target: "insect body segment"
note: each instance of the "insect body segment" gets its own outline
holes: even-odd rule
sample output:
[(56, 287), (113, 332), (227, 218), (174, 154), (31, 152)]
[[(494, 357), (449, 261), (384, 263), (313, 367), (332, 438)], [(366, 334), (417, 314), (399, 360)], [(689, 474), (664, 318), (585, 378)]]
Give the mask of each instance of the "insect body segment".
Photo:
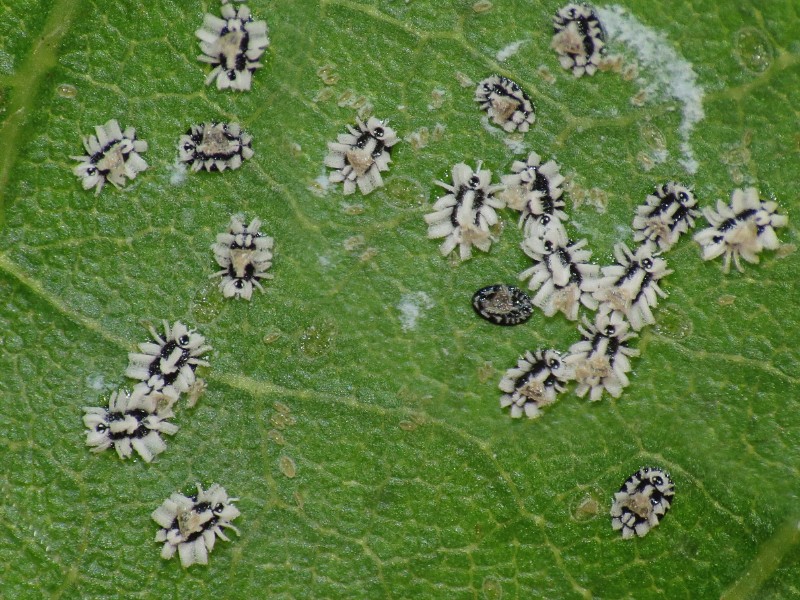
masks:
[(362, 194), (369, 194), (373, 189), (384, 186), (381, 171), (387, 171), (391, 160), (391, 150), (398, 141), (396, 132), (383, 121), (371, 116), (365, 125), (359, 118), (356, 128), (348, 126), (349, 133), (339, 135), (337, 141), (327, 144), (330, 152), (325, 159), (325, 165), (337, 170), (330, 174), (329, 180), (336, 183), (343, 182), (345, 195), (354, 193), (357, 185)]
[(576, 395), (582, 397), (589, 393), (591, 401), (599, 401), (604, 391), (616, 398), (620, 396), (624, 387), (630, 384), (626, 374), (632, 369), (628, 358), (639, 354), (638, 350), (628, 347), (628, 341), (637, 335), (629, 331), (630, 327), (620, 312), (598, 311), (593, 324), (584, 317), (582, 326), (578, 326), (582, 336), (582, 340), (572, 345), (564, 360), (571, 370), (577, 383)]
[(558, 10), (554, 18), (554, 34), (550, 46), (559, 54), (559, 62), (564, 69), (571, 70), (576, 78), (585, 74), (592, 75), (596, 72), (602, 56), (606, 51), (605, 32), (593, 8), (587, 4), (570, 3)]
[(510, 407), (511, 418), (520, 418), (523, 414), (530, 419), (541, 416), (540, 407), (555, 402), (558, 393), (562, 392), (567, 381), (570, 377), (568, 366), (564, 363), (560, 354), (554, 350), (538, 350), (534, 353), (530, 352), (519, 358), (517, 366), (508, 370), (498, 386), (505, 393), (499, 401), (502, 408)]
[(667, 251), (677, 242), (681, 235), (694, 227), (695, 219), (699, 214), (695, 207), (697, 203), (693, 193), (690, 189), (676, 182), (669, 182), (656, 189), (655, 193), (647, 196), (645, 204), (638, 207), (636, 215), (633, 220), (634, 240), (656, 244), (661, 251)]
[(253, 137), (242, 131), (238, 123), (206, 123), (201, 125), (194, 125), (179, 139), (179, 160), (190, 164), (192, 170), (223, 171), (227, 169), (235, 170), (241, 166), (244, 160), (251, 158), (254, 154), (251, 145)]
[(644, 467), (629, 477), (614, 497), (610, 513), (614, 530), (621, 530), (623, 539), (629, 539), (636, 535), (643, 538), (653, 527), (657, 527), (671, 506), (674, 495), (674, 485), (668, 473), (658, 468)]
[(241, 514), (233, 503), (239, 498), (229, 498), (225, 489), (216, 483), (204, 491), (198, 482), (196, 494), (187, 497), (179, 493), (174, 493), (155, 510), (151, 516), (161, 528), (156, 534), (155, 542), (163, 542), (161, 557), (168, 560), (178, 553), (182, 566), (186, 568), (194, 564), (208, 564), (208, 553), (213, 550), (217, 537), (230, 542), (223, 529), (231, 529), (239, 535), (239, 531), (231, 522)]
[(194, 33), (200, 39), (199, 44), (203, 53), (197, 60), (211, 64), (214, 68), (205, 80), (206, 86), (216, 81), (217, 89), (229, 89), (241, 91), (250, 90), (253, 72), (263, 66), (258, 61), (270, 43), (268, 35), (268, 28), (266, 22), (253, 20), (250, 10), (245, 4), (237, 9), (226, 3), (221, 7), (221, 18), (210, 14), (205, 14), (203, 26)]
[(108, 408), (96, 407), (85, 407), (83, 420), (87, 430), (87, 444), (93, 452), (100, 452), (113, 446), (120, 458), (127, 459), (135, 451), (148, 463), (167, 448), (160, 434), (173, 435), (179, 428), (166, 420), (174, 416), (169, 406), (161, 406), (155, 395), (136, 393), (132, 395), (125, 391), (119, 391), (112, 394), (109, 400)]
[(658, 286), (658, 281), (673, 271), (667, 269), (666, 261), (657, 254), (649, 244), (642, 244), (633, 253), (624, 243), (615, 245), (614, 252), (618, 264), (601, 268), (603, 276), (592, 283), (592, 293), (595, 299), (609, 310), (621, 312), (629, 322), (633, 330), (638, 331), (645, 325), (656, 323), (651, 309), (657, 306), (658, 296), (663, 298), (668, 295)]
[(132, 180), (138, 173), (147, 169), (148, 165), (140, 155), (148, 149), (147, 141), (137, 139), (134, 128), (128, 126), (123, 133), (116, 119), (111, 119), (102, 126), (95, 127), (96, 134), (83, 137), (83, 143), (87, 155), (70, 157), (81, 162), (72, 171), (82, 182), (83, 189), (95, 188), (96, 194), (100, 193), (105, 183), (109, 182), (118, 188), (124, 187), (126, 178)]
[(535, 111), (530, 99), (517, 83), (503, 76), (493, 75), (478, 83), (475, 93), (475, 101), (485, 110), (495, 123), (508, 132), (516, 131), (526, 132), (535, 120)]
[(219, 287), (225, 297), (233, 297), (250, 300), (254, 286), (264, 293), (260, 280), (271, 279), (272, 275), (266, 272), (272, 265), (274, 239), (258, 231), (262, 222), (258, 219), (254, 219), (246, 225), (239, 216), (232, 216), (228, 231), (217, 235), (217, 241), (212, 247), (216, 261), (221, 268), (213, 277), (221, 277)]
[(759, 262), (758, 254), (764, 249), (776, 249), (781, 246), (774, 229), (785, 226), (788, 222), (788, 217), (776, 213), (777, 203), (771, 201), (767, 202), (760, 200), (756, 188), (734, 189), (729, 205), (718, 199), (716, 212), (709, 208), (704, 208), (703, 213), (711, 226), (697, 233), (693, 238), (703, 247), (703, 260), (711, 260), (723, 255), (723, 272), (728, 273), (732, 261), (738, 271), (744, 271), (739, 257), (754, 264)]
[(485, 252), (490, 249), (493, 239), (489, 228), (499, 222), (495, 208), (502, 208), (505, 204), (494, 194), (502, 189), (503, 185), (491, 185), (491, 170), (482, 170), (479, 162), (475, 171), (464, 163), (457, 163), (452, 170), (453, 186), (440, 181), (436, 183), (449, 192), (438, 199), (433, 206), (434, 212), (424, 216), (429, 226), (428, 239), (446, 238), (439, 248), (443, 256), (447, 256), (458, 246), (462, 262), (470, 258), (472, 245)]

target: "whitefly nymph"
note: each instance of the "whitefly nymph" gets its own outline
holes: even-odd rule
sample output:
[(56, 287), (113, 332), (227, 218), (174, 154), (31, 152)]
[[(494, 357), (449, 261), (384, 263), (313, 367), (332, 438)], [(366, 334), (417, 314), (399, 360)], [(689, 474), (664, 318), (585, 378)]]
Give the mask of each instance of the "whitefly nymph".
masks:
[(355, 192), (356, 186), (365, 195), (384, 185), (381, 173), (389, 169), (392, 148), (399, 141), (396, 132), (383, 121), (371, 116), (365, 124), (358, 118), (356, 127), (348, 126), (349, 133), (339, 135), (336, 142), (328, 143), (329, 152), (323, 164), (336, 170), (329, 174), (329, 181), (336, 183), (343, 182), (343, 193), (347, 195)]
[(697, 203), (693, 193), (688, 187), (676, 182), (669, 182), (655, 189), (655, 193), (647, 196), (645, 204), (638, 206), (633, 222), (634, 240), (654, 244), (662, 251), (667, 251), (678, 241), (681, 235), (695, 226), (695, 219), (700, 213), (694, 208)]
[(97, 195), (108, 181), (117, 188), (125, 187), (126, 179), (133, 180), (137, 174), (147, 169), (148, 165), (140, 155), (148, 149), (148, 142), (136, 138), (136, 133), (134, 127), (129, 127), (122, 131), (117, 120), (111, 119), (102, 126), (95, 126), (95, 135), (83, 136), (83, 144), (87, 154), (82, 156), (69, 157), (80, 162), (72, 171), (80, 179), (84, 190), (95, 188)]
[(776, 249), (781, 246), (774, 229), (785, 226), (788, 222), (788, 217), (777, 213), (777, 203), (772, 201), (761, 201), (758, 192), (755, 188), (733, 190), (730, 205), (718, 199), (716, 211), (707, 207), (702, 211), (711, 226), (701, 231), (694, 236), (695, 241), (702, 247), (704, 260), (711, 260), (723, 256), (723, 272), (728, 273), (732, 262), (740, 272), (744, 270), (739, 258), (754, 264), (759, 262), (758, 254), (765, 249)]
[(140, 455), (145, 462), (150, 462), (167, 448), (160, 434), (173, 435), (179, 428), (166, 420), (174, 416), (169, 406), (161, 406), (156, 395), (135, 393), (131, 395), (126, 391), (117, 391), (110, 396), (108, 408), (96, 407), (84, 407), (83, 421), (87, 429), (86, 444), (91, 447), (91, 452), (100, 452), (113, 447), (121, 459), (128, 459), (134, 451)]
[(643, 537), (654, 527), (658, 526), (670, 507), (674, 496), (674, 485), (668, 473), (659, 468), (645, 467), (640, 469), (629, 477), (614, 497), (610, 513), (612, 520), (612, 529), (621, 531), (623, 539), (629, 539), (635, 536)]
[(651, 309), (657, 307), (658, 297), (664, 298), (668, 295), (659, 286), (658, 281), (674, 271), (667, 269), (666, 260), (656, 253), (650, 244), (641, 244), (634, 253), (623, 243), (617, 243), (614, 248), (614, 254), (617, 260), (617, 264), (601, 268), (603, 276), (591, 283), (593, 297), (602, 305), (611, 310), (621, 312), (636, 332), (644, 326), (656, 323)]
[(446, 238), (440, 246), (441, 255), (447, 256), (458, 247), (461, 261), (471, 258), (471, 250), (473, 246), (485, 252), (489, 251), (493, 239), (489, 228), (499, 222), (495, 209), (504, 207), (504, 203), (494, 195), (504, 186), (491, 184), (491, 171), (481, 169), (480, 161), (475, 170), (464, 163), (457, 163), (452, 170), (453, 185), (439, 181), (435, 182), (449, 193), (438, 199), (433, 206), (434, 213), (425, 215), (425, 221), (429, 224), (428, 239)]
[(244, 160), (251, 158), (254, 153), (251, 146), (252, 137), (241, 129), (239, 123), (207, 123), (199, 125), (192, 125), (186, 133), (180, 138), (178, 146), (179, 152), (179, 160), (189, 164), (194, 172), (204, 169), (208, 171), (223, 171), (227, 169), (235, 170), (241, 166)]
[(483, 318), (497, 325), (511, 326), (523, 323), (529, 319), (532, 313), (532, 307), (530, 298), (525, 292), (514, 286), (503, 284), (496, 284), (479, 289), (473, 296), (472, 304), (475, 311)]
[(271, 279), (272, 275), (267, 272), (272, 264), (274, 239), (259, 231), (261, 221), (255, 217), (248, 225), (237, 215), (233, 215), (227, 232), (218, 234), (216, 243), (212, 247), (217, 264), (222, 268), (211, 277), (220, 277), (219, 287), (225, 297), (243, 298), (250, 301), (254, 287), (264, 292), (261, 282), (262, 279)]
[(629, 347), (628, 342), (637, 335), (631, 332), (629, 325), (621, 313), (601, 310), (595, 316), (594, 324), (585, 317), (579, 330), (582, 335), (582, 340), (572, 345), (564, 359), (565, 364), (569, 367), (577, 384), (576, 395), (582, 397), (589, 393), (590, 401), (600, 401), (604, 391), (616, 399), (620, 396), (623, 389), (629, 385), (627, 374), (631, 369), (629, 357), (639, 355), (638, 350)]
[(588, 4), (571, 3), (559, 9), (553, 19), (554, 27), (554, 34), (550, 46), (559, 54), (559, 62), (564, 69), (571, 70), (575, 77), (580, 77), (585, 74), (592, 75), (596, 72), (602, 56), (606, 51), (605, 32), (592, 6)]
[(139, 344), (139, 353), (129, 353), (129, 365), (125, 372), (126, 376), (142, 381), (134, 389), (134, 393), (155, 393), (173, 403), (181, 393), (188, 391), (195, 381), (195, 370), (199, 365), (208, 366), (208, 362), (202, 356), (212, 349), (205, 342), (205, 337), (195, 331), (189, 329), (179, 321), (172, 326), (165, 319), (163, 323), (165, 334), (161, 336), (152, 326), (148, 327), (154, 341)]
[(151, 515), (153, 519), (161, 528), (156, 534), (155, 541), (163, 544), (160, 557), (167, 560), (172, 558), (177, 551), (183, 568), (187, 568), (194, 564), (208, 564), (208, 553), (213, 550), (217, 537), (230, 542), (223, 529), (231, 529), (239, 535), (239, 531), (232, 523), (241, 513), (233, 503), (239, 499), (229, 497), (225, 489), (218, 484), (214, 484), (205, 491), (198, 482), (196, 493), (190, 496), (174, 493), (157, 508)]
[(560, 354), (554, 350), (538, 350), (533, 353), (529, 351), (519, 359), (516, 367), (508, 370), (500, 382), (499, 387), (505, 393), (500, 400), (501, 408), (510, 407), (511, 418), (519, 418), (524, 415), (529, 418), (535, 418), (541, 416), (540, 408), (556, 401), (558, 393), (562, 392), (567, 381), (570, 377), (568, 367), (564, 363)]
[(481, 108), (487, 112), (490, 118), (507, 132), (521, 131), (526, 132), (535, 120), (535, 110), (529, 97), (517, 83), (503, 76), (493, 75), (478, 83), (475, 93), (475, 101), (479, 103)]
[(514, 161), (511, 174), (501, 176), (502, 183), (505, 187), (500, 196), (506, 203), (508, 207), (521, 212), (521, 224), (531, 218), (546, 215), (557, 219), (562, 222), (568, 221), (568, 217), (564, 210), (565, 204), (562, 198), (564, 178), (560, 173), (560, 166), (555, 161), (550, 160), (542, 164), (540, 155), (532, 151), (525, 161)]
[(195, 32), (203, 53), (197, 59), (210, 64), (214, 67), (205, 80), (207, 86), (216, 80), (217, 89), (229, 89), (241, 91), (251, 90), (252, 73), (263, 65), (258, 62), (269, 44), (268, 29), (266, 22), (253, 20), (250, 10), (247, 6), (234, 7), (225, 3), (221, 9), (221, 18), (211, 14), (205, 14), (202, 27)]
[(585, 248), (588, 243), (585, 239), (562, 246), (549, 239), (534, 237), (526, 237), (522, 243), (522, 248), (534, 261), (534, 265), (519, 274), (519, 280), (529, 280), (528, 286), (532, 290), (538, 290), (531, 302), (543, 311), (546, 316), (552, 316), (561, 311), (569, 320), (577, 320), (579, 308), (581, 304), (593, 310), (599, 305), (590, 292), (594, 289), (593, 284), (600, 271), (599, 266), (589, 263), (592, 252)]

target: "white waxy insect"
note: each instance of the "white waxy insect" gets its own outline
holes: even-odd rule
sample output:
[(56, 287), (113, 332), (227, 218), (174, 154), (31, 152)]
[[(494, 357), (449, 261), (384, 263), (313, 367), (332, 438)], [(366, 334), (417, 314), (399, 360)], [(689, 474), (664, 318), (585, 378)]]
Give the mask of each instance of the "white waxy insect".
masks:
[(651, 325), (656, 323), (651, 309), (656, 307), (659, 297), (664, 298), (668, 295), (659, 287), (658, 282), (673, 271), (668, 269), (666, 260), (656, 253), (650, 244), (641, 244), (634, 253), (623, 243), (617, 243), (613, 249), (618, 264), (601, 268), (603, 276), (595, 280), (591, 285), (593, 297), (609, 310), (621, 312), (629, 322), (633, 330), (638, 331), (645, 325)]
[(199, 45), (203, 53), (197, 59), (214, 67), (205, 80), (207, 86), (216, 80), (217, 89), (229, 89), (241, 91), (251, 90), (252, 73), (263, 65), (258, 61), (270, 43), (266, 21), (254, 21), (248, 6), (233, 7), (224, 1), (221, 11), (221, 18), (211, 14), (205, 14), (202, 27), (194, 33), (200, 40)]
[(531, 303), (538, 307), (549, 317), (561, 311), (569, 320), (577, 320), (580, 303), (593, 311), (598, 305), (591, 293), (594, 279), (599, 275), (599, 267), (588, 262), (591, 257), (591, 251), (584, 249), (588, 242), (584, 239), (571, 244), (561, 245), (551, 239), (535, 237), (526, 237), (522, 243), (522, 249), (535, 261), (535, 265), (519, 274), (519, 280), (529, 279), (529, 289), (538, 290)]
[(563, 392), (566, 382), (569, 378), (568, 368), (564, 363), (560, 354), (554, 350), (538, 350), (533, 353), (529, 351), (519, 358), (517, 366), (507, 371), (498, 386), (505, 393), (499, 401), (502, 408), (510, 407), (511, 418), (519, 418), (524, 415), (529, 418), (535, 418), (541, 416), (540, 408), (556, 401), (558, 393)]
[(156, 394), (130, 394), (124, 390), (111, 394), (108, 408), (96, 407), (84, 407), (85, 414), (83, 420), (87, 430), (86, 444), (91, 447), (91, 452), (101, 452), (113, 446), (120, 458), (127, 460), (135, 450), (145, 462), (150, 462), (167, 448), (160, 434), (173, 435), (179, 428), (166, 420), (174, 416), (169, 406), (160, 406)]
[(498, 196), (506, 202), (508, 207), (521, 212), (521, 224), (533, 217), (548, 215), (565, 223), (569, 218), (564, 211), (565, 204), (562, 198), (564, 177), (560, 173), (560, 166), (555, 161), (551, 160), (541, 165), (541, 158), (536, 152), (531, 152), (525, 161), (514, 161), (511, 174), (502, 175), (501, 180), (505, 188)]
[(223, 529), (231, 529), (239, 535), (239, 531), (231, 522), (241, 514), (234, 504), (239, 498), (229, 498), (225, 489), (218, 484), (214, 484), (205, 491), (198, 482), (196, 495), (188, 496), (175, 492), (155, 510), (151, 516), (161, 528), (156, 534), (155, 541), (163, 544), (161, 555), (163, 559), (171, 559), (177, 551), (184, 569), (194, 564), (208, 564), (208, 553), (213, 550), (217, 537), (230, 542)]
[(626, 374), (632, 369), (628, 358), (639, 354), (638, 350), (628, 347), (628, 341), (637, 335), (629, 331), (630, 327), (620, 312), (599, 311), (595, 316), (594, 324), (584, 317), (582, 326), (578, 326), (582, 336), (582, 340), (572, 345), (564, 359), (565, 364), (569, 367), (577, 384), (576, 393), (580, 398), (590, 393), (590, 401), (599, 401), (604, 390), (615, 398), (620, 396), (624, 387), (630, 384)]
[(479, 103), (482, 109), (486, 111), (493, 121), (507, 132), (517, 131), (526, 132), (535, 120), (535, 111), (530, 99), (517, 83), (503, 76), (493, 75), (478, 83), (475, 93), (475, 101)]
[(471, 258), (472, 245), (485, 252), (490, 249), (493, 239), (489, 228), (499, 222), (495, 208), (502, 208), (505, 204), (494, 194), (502, 189), (503, 185), (491, 185), (491, 170), (482, 170), (480, 161), (475, 171), (464, 163), (457, 163), (452, 170), (453, 186), (440, 181), (435, 182), (449, 193), (438, 199), (433, 206), (434, 212), (424, 216), (429, 226), (428, 239), (446, 238), (439, 248), (443, 256), (447, 256), (458, 246), (461, 261)]
[(398, 140), (396, 132), (383, 121), (371, 116), (365, 124), (358, 118), (356, 127), (348, 126), (349, 133), (339, 135), (336, 142), (328, 143), (329, 152), (323, 164), (336, 170), (329, 175), (329, 181), (336, 183), (343, 182), (343, 193), (347, 195), (355, 192), (356, 185), (364, 196), (376, 188), (384, 186), (381, 171), (388, 171), (391, 160), (390, 152)]
[(129, 127), (122, 132), (116, 119), (111, 119), (102, 126), (95, 126), (96, 135), (83, 136), (83, 144), (87, 154), (82, 156), (69, 157), (80, 162), (72, 171), (82, 182), (83, 189), (95, 188), (98, 195), (105, 183), (109, 182), (118, 188), (124, 187), (126, 178), (132, 180), (141, 172), (147, 169), (148, 165), (140, 155), (148, 149), (147, 141), (136, 139), (135, 128)]
[(558, 53), (561, 66), (565, 69), (572, 70), (574, 76), (592, 75), (596, 72), (602, 56), (606, 52), (605, 32), (593, 8), (587, 4), (570, 3), (558, 10), (553, 20), (554, 26), (554, 34), (550, 46)]
[(675, 182), (669, 182), (656, 189), (654, 194), (648, 195), (644, 204), (637, 207), (637, 213), (633, 221), (634, 241), (645, 241), (657, 245), (661, 251), (667, 251), (676, 243), (682, 234), (695, 226), (695, 219), (700, 213), (694, 208), (697, 203), (692, 191), (687, 187)]
[(615, 493), (610, 513), (614, 530), (621, 530), (623, 539), (629, 539), (635, 536), (643, 537), (654, 527), (658, 526), (660, 522), (670, 507), (674, 496), (674, 485), (668, 473), (659, 468), (645, 467), (640, 469), (626, 480), (619, 492)]
[(241, 166), (244, 160), (251, 158), (254, 153), (251, 146), (252, 137), (241, 129), (240, 125), (236, 123), (207, 123), (200, 125), (192, 125), (185, 135), (181, 136), (178, 146), (179, 152), (179, 160), (190, 164), (192, 171), (198, 171), (202, 169), (209, 171), (223, 171), (227, 169), (235, 170)]
[(175, 402), (181, 393), (188, 391), (195, 382), (195, 370), (199, 365), (208, 366), (208, 362), (201, 357), (212, 348), (205, 344), (205, 338), (178, 321), (171, 327), (165, 319), (164, 324), (165, 335), (161, 337), (151, 325), (149, 329), (154, 341), (139, 344), (140, 353), (129, 353), (129, 365), (125, 372), (126, 376), (142, 381), (134, 387), (134, 396), (156, 393), (162, 402), (169, 406)]
[(217, 242), (211, 246), (216, 260), (221, 269), (211, 277), (221, 277), (219, 287), (226, 298), (234, 297), (250, 300), (254, 287), (264, 292), (260, 280), (271, 279), (272, 275), (267, 272), (272, 263), (274, 239), (258, 231), (262, 222), (256, 218), (246, 225), (238, 215), (231, 217), (228, 231), (217, 235)]
[(703, 213), (711, 226), (701, 231), (694, 236), (695, 241), (703, 247), (703, 260), (711, 260), (723, 255), (723, 271), (728, 274), (732, 261), (739, 271), (744, 271), (739, 258), (754, 264), (759, 262), (758, 254), (764, 249), (776, 249), (781, 246), (774, 229), (785, 226), (788, 222), (788, 217), (776, 213), (778, 203), (771, 201), (760, 201), (758, 191), (754, 188), (733, 190), (730, 205), (718, 199), (716, 212), (709, 208), (704, 208)]

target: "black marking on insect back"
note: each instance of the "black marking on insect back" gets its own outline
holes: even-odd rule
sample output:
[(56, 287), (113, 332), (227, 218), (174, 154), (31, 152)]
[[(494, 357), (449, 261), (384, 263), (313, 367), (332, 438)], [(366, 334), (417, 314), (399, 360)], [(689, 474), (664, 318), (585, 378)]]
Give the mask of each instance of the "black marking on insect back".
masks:
[(499, 325), (510, 326), (520, 324), (528, 320), (533, 310), (530, 298), (525, 292), (514, 286), (503, 284), (496, 284), (477, 290), (473, 296), (472, 303), (474, 309), (478, 315), (492, 323)]

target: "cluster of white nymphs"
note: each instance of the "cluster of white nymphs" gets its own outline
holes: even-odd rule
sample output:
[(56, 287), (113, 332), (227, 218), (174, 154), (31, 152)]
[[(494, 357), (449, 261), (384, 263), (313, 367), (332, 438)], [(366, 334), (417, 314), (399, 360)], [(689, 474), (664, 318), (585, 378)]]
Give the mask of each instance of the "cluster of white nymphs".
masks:
[(453, 186), (438, 180), (436, 184), (448, 191), (446, 195), (438, 199), (433, 206), (434, 212), (425, 215), (425, 221), (429, 224), (428, 239), (446, 238), (439, 248), (443, 256), (447, 256), (458, 246), (461, 261), (471, 258), (472, 245), (485, 252), (489, 250), (493, 239), (489, 228), (499, 222), (495, 209), (504, 207), (503, 201), (496, 197), (495, 193), (502, 189), (503, 185), (491, 185), (491, 170), (482, 170), (480, 161), (474, 171), (464, 163), (457, 163), (452, 170)]
[(621, 531), (623, 539), (629, 539), (636, 535), (643, 538), (653, 527), (658, 526), (661, 520), (669, 509), (674, 495), (674, 485), (668, 473), (659, 468), (643, 467), (633, 474), (625, 481), (619, 492), (615, 493), (610, 512), (612, 519), (612, 529)]
[(505, 392), (500, 401), (501, 408), (510, 407), (511, 418), (518, 418), (524, 415), (529, 418), (535, 418), (541, 415), (540, 407), (556, 402), (558, 392), (562, 392), (567, 381), (570, 377), (568, 369), (559, 353), (554, 350), (538, 350), (534, 352), (528, 352), (519, 359), (516, 367), (508, 370), (499, 384), (500, 389)]
[(535, 111), (530, 99), (517, 83), (503, 76), (493, 75), (478, 83), (475, 93), (475, 101), (479, 103), (481, 108), (487, 112), (490, 118), (507, 132), (521, 131), (526, 132), (535, 120)]
[(111, 119), (102, 126), (95, 126), (96, 135), (83, 136), (83, 143), (87, 155), (70, 157), (81, 162), (72, 171), (82, 182), (83, 189), (95, 188), (98, 195), (107, 181), (119, 188), (124, 187), (126, 178), (132, 180), (138, 173), (147, 169), (148, 165), (140, 155), (148, 149), (147, 141), (136, 139), (135, 128), (127, 127), (123, 132), (115, 119)]
[(323, 164), (336, 170), (329, 175), (329, 181), (336, 183), (343, 182), (343, 194), (354, 194), (357, 185), (362, 194), (369, 194), (373, 189), (384, 186), (381, 171), (387, 171), (391, 160), (390, 154), (393, 146), (399, 141), (396, 132), (383, 121), (371, 116), (365, 124), (358, 118), (356, 127), (348, 126), (349, 133), (339, 135), (336, 142), (328, 143), (329, 152)]
[(655, 193), (648, 195), (644, 204), (639, 206), (633, 221), (634, 240), (640, 242), (649, 242), (657, 246), (660, 251), (667, 251), (676, 243), (682, 234), (695, 226), (694, 219), (698, 216), (698, 212), (695, 208), (696, 200), (692, 191), (678, 182), (668, 182), (656, 188)]
[(241, 514), (233, 503), (239, 498), (229, 498), (225, 489), (218, 484), (214, 484), (205, 491), (198, 482), (196, 495), (188, 496), (175, 492), (155, 510), (151, 516), (161, 528), (156, 534), (155, 541), (163, 544), (161, 555), (164, 559), (171, 559), (177, 551), (184, 569), (194, 564), (208, 564), (208, 554), (213, 550), (217, 537), (229, 541), (222, 529), (231, 529), (239, 534), (238, 530), (231, 522)]
[(570, 3), (559, 9), (553, 19), (554, 27), (554, 34), (550, 46), (558, 53), (561, 66), (565, 69), (572, 70), (574, 76), (592, 75), (596, 72), (602, 56), (606, 52), (605, 34), (602, 26), (593, 8), (587, 4)]
[(241, 129), (238, 123), (207, 123), (199, 125), (192, 125), (186, 133), (180, 138), (178, 146), (179, 152), (179, 161), (190, 164), (192, 171), (198, 171), (202, 169), (209, 171), (223, 171), (227, 169), (238, 169), (244, 161), (252, 157), (254, 153), (251, 146), (252, 137)]
[(788, 216), (776, 214), (777, 202), (760, 200), (758, 192), (755, 188), (733, 190), (730, 204), (726, 204), (721, 200), (717, 200), (717, 211), (705, 207), (703, 214), (711, 226), (697, 233), (694, 238), (703, 248), (703, 260), (711, 260), (723, 255), (723, 272), (728, 273), (732, 262), (739, 271), (744, 271), (739, 257), (750, 263), (759, 263), (758, 254), (765, 249), (773, 250), (781, 246), (774, 229), (785, 226), (788, 222)]
[(589, 243), (585, 239), (577, 242), (570, 241), (563, 224), (569, 219), (564, 210), (563, 187), (564, 178), (560, 173), (560, 167), (553, 159), (541, 165), (541, 157), (532, 151), (525, 162), (515, 161), (512, 166), (512, 173), (501, 178), (506, 188), (500, 196), (511, 207), (521, 212), (520, 225), (523, 229), (524, 237), (521, 247), (526, 254), (533, 259), (534, 265), (519, 275), (520, 280), (529, 279), (529, 289), (537, 291), (532, 303), (550, 317), (561, 311), (569, 320), (577, 320), (580, 303), (593, 310), (597, 305), (591, 294), (593, 280), (599, 273), (599, 267), (589, 263), (591, 252), (584, 247)]
[(189, 391), (196, 382), (195, 371), (199, 365), (208, 366), (208, 362), (201, 357), (212, 349), (205, 342), (205, 337), (190, 329), (178, 321), (172, 327), (165, 319), (163, 323), (165, 332), (163, 338), (152, 326), (148, 327), (154, 341), (139, 344), (140, 353), (129, 353), (129, 365), (125, 372), (126, 376), (141, 381), (134, 388), (134, 394), (155, 394), (168, 406), (173, 405), (181, 393)]
[(179, 428), (166, 420), (174, 416), (170, 406), (160, 403), (156, 395), (143, 393), (139, 390), (130, 395), (127, 391), (113, 392), (109, 399), (108, 408), (96, 407), (84, 407), (85, 414), (83, 420), (87, 430), (87, 444), (93, 452), (101, 452), (113, 446), (121, 459), (128, 459), (134, 450), (148, 463), (155, 457), (167, 448), (160, 434), (173, 435)]
[(202, 27), (194, 33), (199, 39), (199, 45), (203, 53), (197, 60), (211, 64), (214, 68), (207, 77), (205, 83), (209, 86), (215, 79), (217, 88), (243, 91), (251, 89), (253, 71), (263, 66), (258, 61), (269, 45), (268, 28), (266, 22), (253, 20), (250, 10), (245, 4), (237, 8), (224, 1), (221, 10), (221, 18), (211, 14), (205, 14)]
[(564, 360), (577, 384), (576, 395), (583, 398), (588, 392), (591, 402), (600, 400), (604, 390), (616, 398), (620, 396), (624, 387), (630, 384), (626, 374), (631, 370), (629, 357), (637, 356), (639, 351), (628, 346), (629, 340), (637, 336), (629, 330), (629, 324), (619, 312), (605, 310), (601, 309), (596, 313), (593, 324), (584, 316), (583, 325), (578, 327), (583, 339), (571, 346)]
[(227, 232), (218, 234), (216, 243), (212, 245), (215, 259), (221, 269), (211, 277), (221, 277), (219, 287), (226, 298), (234, 297), (250, 300), (254, 286), (264, 293), (264, 289), (260, 283), (260, 279), (271, 279), (272, 275), (267, 272), (272, 263), (274, 239), (258, 231), (262, 222), (256, 217), (247, 225), (239, 215), (233, 215)]

